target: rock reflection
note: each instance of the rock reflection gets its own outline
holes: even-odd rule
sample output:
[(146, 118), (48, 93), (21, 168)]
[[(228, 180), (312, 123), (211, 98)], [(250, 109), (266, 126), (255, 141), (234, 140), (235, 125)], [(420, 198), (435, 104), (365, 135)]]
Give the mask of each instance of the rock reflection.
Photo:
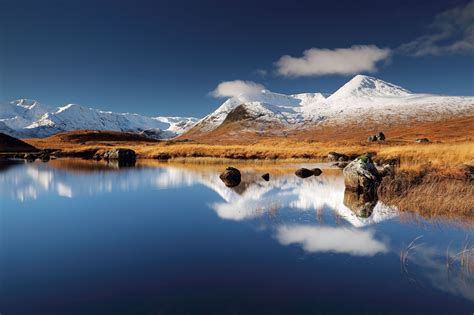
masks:
[(344, 192), (344, 197), (343, 201), (344, 205), (353, 211), (358, 217), (365, 218), (369, 218), (372, 214), (377, 203), (378, 198), (375, 192), (371, 194), (360, 193), (350, 190), (346, 188)]
[(198, 185), (203, 185), (216, 192), (223, 199), (210, 205), (220, 218), (239, 221), (257, 218), (279, 207), (284, 207), (301, 211), (326, 209), (331, 210), (355, 227), (360, 227), (380, 222), (397, 216), (397, 210), (374, 201), (369, 201), (360, 196), (352, 195), (344, 191), (344, 181), (340, 173), (325, 172), (322, 176), (303, 180), (293, 175), (290, 169), (286, 174), (274, 174), (270, 182), (262, 181), (259, 172), (248, 168), (243, 171), (241, 184), (234, 188), (224, 187), (219, 177), (219, 167), (215, 168), (204, 167), (168, 166), (164, 164), (158, 164), (153, 167), (145, 167), (140, 164), (135, 168), (123, 168), (117, 163), (76, 160), (55, 160), (47, 164), (39, 163), (30, 163), (18, 168), (9, 168), (0, 174), (0, 195), (7, 195), (18, 200), (35, 199), (51, 193), (64, 197), (72, 198), (83, 195), (94, 195), (116, 191), (128, 191), (153, 187), (160, 189)]

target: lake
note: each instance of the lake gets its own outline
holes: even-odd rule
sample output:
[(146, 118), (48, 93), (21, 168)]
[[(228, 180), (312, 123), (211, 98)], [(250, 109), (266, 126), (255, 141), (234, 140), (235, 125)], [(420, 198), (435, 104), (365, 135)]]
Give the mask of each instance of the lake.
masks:
[[(322, 176), (300, 179), (293, 172), (302, 165), (262, 163), (235, 164), (243, 173), (243, 182), (235, 188), (228, 188), (219, 180), (219, 174), (228, 165), (203, 165), (139, 161), (136, 167), (124, 168), (102, 162), (78, 160), (54, 160), (47, 162), (0, 161), (0, 314), (234, 314), (350, 313), (357, 314), (474, 314), (474, 263), (459, 253), (472, 246), (473, 226), (461, 220), (426, 219), (378, 202), (369, 213), (362, 215), (356, 211), (357, 205), (345, 194), (342, 172), (325, 164), (304, 165), (323, 168)], [(267, 183), (260, 176), (267, 171), (272, 175)]]

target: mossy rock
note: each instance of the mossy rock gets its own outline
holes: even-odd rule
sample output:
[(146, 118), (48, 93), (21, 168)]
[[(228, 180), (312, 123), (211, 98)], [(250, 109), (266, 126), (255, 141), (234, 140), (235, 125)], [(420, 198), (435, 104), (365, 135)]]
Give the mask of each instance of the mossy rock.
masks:
[(369, 157), (365, 155), (360, 155), (362, 156), (357, 157), (357, 160), (360, 160), (365, 163), (369, 162), (370, 158)]

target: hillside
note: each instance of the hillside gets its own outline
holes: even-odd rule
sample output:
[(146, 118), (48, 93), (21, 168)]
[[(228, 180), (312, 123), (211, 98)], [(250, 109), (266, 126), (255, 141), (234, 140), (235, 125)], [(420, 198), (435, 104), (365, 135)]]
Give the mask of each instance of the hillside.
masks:
[(35, 147), (20, 140), (12, 137), (11, 136), (0, 133), (0, 152), (31, 152), (38, 151)]
[(286, 137), (291, 134), (306, 135), (325, 129), (343, 132), (353, 128), (358, 129), (386, 129), (395, 126), (409, 125), (423, 122), (438, 121), (474, 115), (474, 97), (444, 96), (413, 93), (399, 86), (369, 76), (357, 75), (334, 93), (326, 97), (320, 93), (310, 93), (291, 95), (278, 94), (264, 90), (258, 93), (234, 97), (224, 102), (217, 110), (200, 120), (192, 129), (180, 136), (184, 139), (192, 139), (200, 141), (222, 138), (239, 141), (247, 137)]

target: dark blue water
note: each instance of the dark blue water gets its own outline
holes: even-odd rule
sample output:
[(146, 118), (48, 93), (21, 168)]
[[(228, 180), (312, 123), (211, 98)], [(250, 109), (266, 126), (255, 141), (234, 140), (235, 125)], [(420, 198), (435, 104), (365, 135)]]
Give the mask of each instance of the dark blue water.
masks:
[[(474, 310), (474, 271), (471, 265), (461, 264), (459, 252), (473, 239), (472, 225), (440, 220), (428, 220), (398, 211), (379, 202), (367, 218), (357, 216), (345, 202), (343, 180), (338, 170), (325, 170), (322, 176), (303, 180), (292, 175), (293, 166), (243, 166), (244, 181), (235, 189), (225, 187), (218, 177), (220, 167), (157, 164), (118, 169), (95, 162), (55, 160), (48, 163), (1, 162), (0, 170), (0, 314), (247, 314), (343, 313), (360, 314), (472, 314)], [(416, 248), (410, 251), (405, 262), (401, 263), (400, 254), (416, 237)], [(259, 176), (270, 169), (271, 182), (264, 182)]]

